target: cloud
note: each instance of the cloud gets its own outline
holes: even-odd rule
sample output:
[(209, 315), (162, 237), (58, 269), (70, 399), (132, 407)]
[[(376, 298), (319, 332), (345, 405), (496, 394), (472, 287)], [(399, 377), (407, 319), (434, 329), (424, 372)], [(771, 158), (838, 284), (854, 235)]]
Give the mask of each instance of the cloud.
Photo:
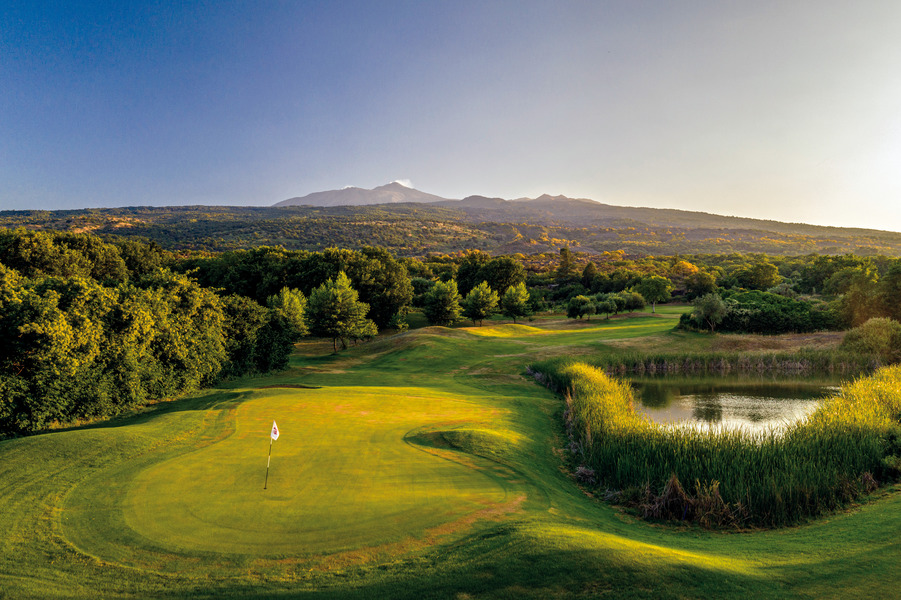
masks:
[(413, 188), (413, 185), (410, 179), (398, 179), (393, 181), (393, 183), (396, 183), (408, 188)]

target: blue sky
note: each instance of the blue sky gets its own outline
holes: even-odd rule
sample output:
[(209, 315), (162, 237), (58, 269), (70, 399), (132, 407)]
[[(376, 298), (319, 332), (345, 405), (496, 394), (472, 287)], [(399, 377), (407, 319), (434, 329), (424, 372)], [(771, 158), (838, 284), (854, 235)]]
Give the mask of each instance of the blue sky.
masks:
[(424, 191), (455, 199), (474, 194), (513, 198), (551, 193), (621, 205), (667, 207), (790, 221), (901, 230), (901, 3), (896, 1), (728, 2), (455, 2), (0, 2), (0, 199), (1, 209), (190, 204), (268, 205), (292, 196), (352, 185), (369, 188), (401, 178)]

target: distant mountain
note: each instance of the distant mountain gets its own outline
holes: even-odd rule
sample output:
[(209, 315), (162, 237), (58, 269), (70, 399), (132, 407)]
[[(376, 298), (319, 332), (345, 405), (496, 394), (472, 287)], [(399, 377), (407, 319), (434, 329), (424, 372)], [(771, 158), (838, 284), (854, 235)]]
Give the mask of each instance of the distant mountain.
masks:
[(884, 233), (897, 236), (897, 232), (882, 232), (876, 230), (822, 226), (723, 215), (675, 209), (618, 206), (605, 204), (589, 199), (575, 199), (560, 195), (556, 196), (545, 194), (534, 199), (524, 198), (509, 200), (479, 196), (471, 196), (461, 200), (446, 200), (435, 202), (435, 206), (463, 211), (467, 222), (491, 222), (524, 223), (546, 225), (577, 225), (583, 227), (617, 227), (640, 226), (685, 228), (689, 229), (708, 228), (739, 230), (770, 231), (784, 233), (812, 235), (824, 235), (853, 232)]
[(430, 222), (427, 237), (432, 236), (436, 222), (456, 222), (480, 233), (458, 239), (448, 232), (448, 245), (434, 247), (443, 251), (463, 245), (507, 253), (533, 253), (543, 247), (552, 248), (566, 243), (586, 250), (603, 251), (620, 248), (632, 254), (654, 253), (729, 252), (800, 253), (812, 252), (898, 255), (901, 250), (901, 233), (866, 229), (819, 226), (673, 209), (615, 206), (587, 199), (545, 194), (535, 198), (506, 199), (476, 195), (459, 200), (447, 199), (406, 187), (396, 182), (369, 190), (354, 188), (316, 193), (278, 203), (275, 207), (291, 207), (291, 211), (303, 211), (308, 217), (353, 219), (378, 218), (386, 222), (419, 219)]
[(350, 187), (342, 189), (312, 193), (302, 197), (291, 198), (277, 203), (274, 207), (297, 206), (319, 206), (323, 207), (342, 206), (356, 206), (380, 204), (413, 203), (431, 203), (443, 201), (447, 201), (447, 199), (407, 187), (397, 182), (393, 182), (370, 190), (356, 187)]

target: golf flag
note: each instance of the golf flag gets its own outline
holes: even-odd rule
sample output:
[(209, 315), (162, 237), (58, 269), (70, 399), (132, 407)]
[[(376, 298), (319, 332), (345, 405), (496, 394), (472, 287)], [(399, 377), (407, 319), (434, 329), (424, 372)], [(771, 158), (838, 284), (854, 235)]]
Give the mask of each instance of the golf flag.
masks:
[(278, 439), (279, 435), (279, 431), (277, 425), (274, 420), (273, 422), (270, 435), (270, 439), (269, 454), (267, 459), (267, 463), (266, 476), (264, 483), (264, 489), (267, 489), (268, 483), (268, 475), (270, 466), (272, 445), (273, 441)]

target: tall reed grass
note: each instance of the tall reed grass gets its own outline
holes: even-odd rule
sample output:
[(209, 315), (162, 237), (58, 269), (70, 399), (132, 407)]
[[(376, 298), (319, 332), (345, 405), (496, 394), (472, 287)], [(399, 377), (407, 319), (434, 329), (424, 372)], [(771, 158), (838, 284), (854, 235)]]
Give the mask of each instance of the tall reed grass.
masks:
[(649, 354), (641, 352), (616, 352), (590, 357), (560, 357), (532, 365), (534, 369), (544, 373), (560, 370), (564, 365), (579, 362), (600, 368), (610, 375), (638, 374), (661, 375), (685, 374), (690, 375), (764, 374), (777, 375), (837, 375), (849, 377), (871, 372), (883, 365), (871, 355), (839, 351), (805, 350), (800, 352), (686, 352)]
[(631, 386), (606, 375), (601, 369), (584, 363), (562, 363), (556, 368), (533, 372), (539, 380), (564, 394), (567, 404), (565, 419), (570, 435), (570, 450), (583, 482), (593, 482), (609, 498), (635, 506), (647, 517), (696, 521), (707, 526), (778, 526), (792, 524), (839, 507), (875, 489), (877, 482), (897, 479), (901, 465), (901, 366), (884, 368), (872, 375), (843, 386), (838, 396), (828, 400), (809, 418), (781, 429), (757, 432), (713, 428), (709, 430), (653, 424), (634, 410)]

